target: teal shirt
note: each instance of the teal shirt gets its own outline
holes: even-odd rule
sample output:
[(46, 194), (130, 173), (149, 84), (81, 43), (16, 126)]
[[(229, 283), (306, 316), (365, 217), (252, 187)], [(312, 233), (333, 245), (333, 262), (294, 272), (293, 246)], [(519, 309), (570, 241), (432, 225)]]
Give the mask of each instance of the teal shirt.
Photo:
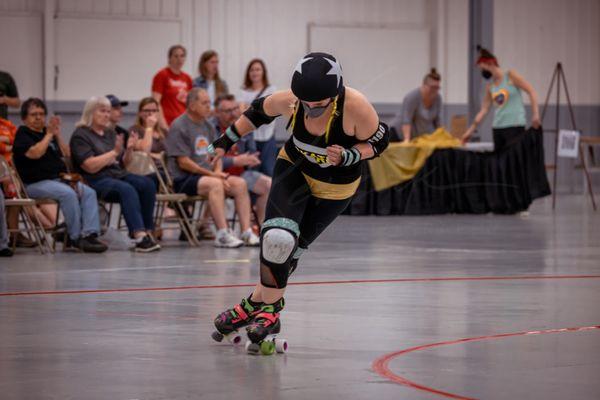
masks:
[(493, 103), (495, 108), (495, 113), (493, 123), (493, 128), (503, 128), (519, 126), (526, 126), (525, 109), (520, 89), (509, 81), (508, 72), (505, 72), (502, 80), (499, 85), (491, 85), (490, 89)]

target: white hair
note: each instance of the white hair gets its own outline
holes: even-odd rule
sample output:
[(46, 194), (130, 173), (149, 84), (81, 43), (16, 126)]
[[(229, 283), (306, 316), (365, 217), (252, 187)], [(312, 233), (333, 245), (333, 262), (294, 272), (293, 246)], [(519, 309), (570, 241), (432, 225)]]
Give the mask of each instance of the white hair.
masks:
[(91, 128), (93, 119), (93, 113), (101, 106), (112, 107), (109, 99), (103, 96), (94, 96), (88, 100), (85, 104), (82, 114), (81, 118), (76, 124), (77, 128), (86, 126)]

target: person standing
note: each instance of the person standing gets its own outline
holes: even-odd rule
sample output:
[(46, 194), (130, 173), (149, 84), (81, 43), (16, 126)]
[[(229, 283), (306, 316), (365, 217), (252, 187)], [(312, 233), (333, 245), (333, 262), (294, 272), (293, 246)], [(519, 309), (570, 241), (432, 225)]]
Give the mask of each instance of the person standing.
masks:
[(192, 87), (192, 78), (186, 73), (182, 71), (186, 58), (187, 53), (185, 47), (178, 45), (174, 45), (169, 48), (168, 55), (168, 66), (160, 70), (154, 77), (152, 83), (152, 97), (156, 99), (160, 105), (159, 122), (162, 129), (167, 130), (173, 120), (185, 112), (186, 108), (185, 104), (188, 92)]
[(483, 78), (490, 82), (486, 84), (484, 97), (481, 108), (462, 138), (463, 143), (467, 142), (473, 134), (478, 126), (486, 117), (492, 106), (494, 107), (493, 134), (494, 148), (496, 152), (502, 150), (520, 138), (525, 131), (526, 121), (526, 112), (522, 97), (522, 91), (526, 92), (530, 100), (532, 111), (531, 126), (536, 129), (541, 127), (537, 97), (536, 91), (525, 79), (514, 70), (503, 71), (499, 66), (496, 56), (484, 48), (479, 47), (479, 57), (476, 64), (480, 68)]

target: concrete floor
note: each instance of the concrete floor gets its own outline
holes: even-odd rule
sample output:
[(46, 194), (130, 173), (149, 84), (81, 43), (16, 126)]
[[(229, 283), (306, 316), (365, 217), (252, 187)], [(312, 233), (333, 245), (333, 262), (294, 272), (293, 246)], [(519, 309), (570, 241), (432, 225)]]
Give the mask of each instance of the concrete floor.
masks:
[[(0, 399), (303, 399), (516, 399), (600, 399), (600, 226), (600, 211), (593, 214), (586, 198), (560, 196), (556, 212), (552, 213), (549, 198), (535, 202), (528, 216), (341, 217), (305, 255), (289, 289), (283, 320), (283, 334), (291, 344), (288, 354), (268, 357), (247, 355), (243, 348), (212, 342), (212, 317), (250, 292), (250, 287), (214, 287), (220, 285), (252, 284), (257, 278), (257, 249), (221, 250), (207, 243), (195, 250), (168, 240), (163, 251), (147, 255), (118, 251), (92, 256), (63, 253), (43, 257), (30, 250), (0, 261)], [(588, 330), (552, 331), (556, 329), (583, 327)], [(495, 334), (537, 332), (499, 337)], [(398, 354), (401, 350), (426, 346)], [(471, 341), (456, 340), (482, 337)]]

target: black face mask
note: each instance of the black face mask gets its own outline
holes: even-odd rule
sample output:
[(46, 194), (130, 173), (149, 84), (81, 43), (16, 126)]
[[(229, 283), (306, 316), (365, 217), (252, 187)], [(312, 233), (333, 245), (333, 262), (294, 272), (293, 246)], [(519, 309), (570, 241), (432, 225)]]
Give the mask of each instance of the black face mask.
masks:
[(486, 70), (482, 70), (482, 73), (481, 73), (484, 79), (488, 80), (492, 77), (492, 73), (490, 71)]
[(325, 105), (321, 106), (309, 107), (311, 106), (307, 105), (304, 101), (301, 101), (304, 111), (305, 114), (307, 118), (317, 118), (321, 116), (326, 110), (327, 108), (331, 103), (331, 101)]

